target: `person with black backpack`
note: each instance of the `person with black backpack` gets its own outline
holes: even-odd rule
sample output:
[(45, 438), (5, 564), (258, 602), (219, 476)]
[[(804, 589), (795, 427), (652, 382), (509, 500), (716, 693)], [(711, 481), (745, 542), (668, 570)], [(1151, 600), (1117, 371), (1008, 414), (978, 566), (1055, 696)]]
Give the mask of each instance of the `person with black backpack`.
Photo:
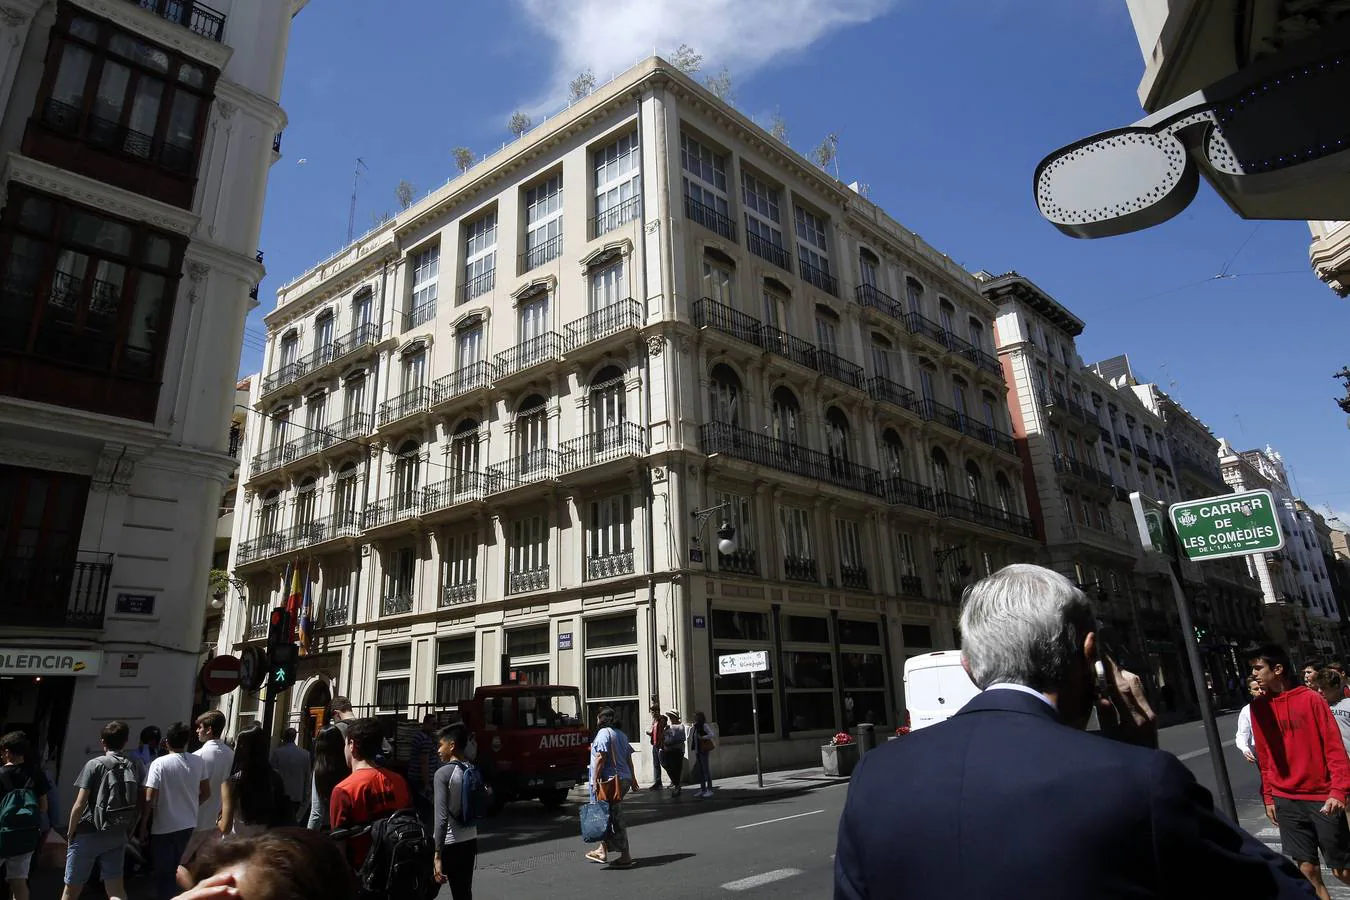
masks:
[(106, 753), (87, 761), (75, 782), (78, 793), (71, 809), (67, 835), (69, 842), (64, 878), (63, 900), (77, 900), (97, 861), (109, 900), (123, 900), (127, 897), (123, 878), (126, 850), (130, 833), (142, 814), (144, 799), (139, 782), (139, 767), (123, 751), (129, 737), (129, 727), (125, 722), (113, 721), (102, 727), (100, 739)]
[(29, 900), (28, 877), (33, 855), (40, 845), (43, 837), (42, 820), (47, 808), (49, 785), (36, 767), (27, 765), (31, 752), (26, 736), (21, 732), (11, 732), (0, 738), (0, 809), (0, 863), (13, 900)]
[(455, 723), (438, 730), (438, 756), (445, 765), (436, 770), (434, 777), (434, 820), (433, 837), (437, 851), (435, 874), (437, 882), (449, 883), (452, 900), (472, 900), (472, 881), (477, 851), (477, 825), (487, 817), (490, 795), (480, 771), (465, 757), (470, 740), (467, 725)]

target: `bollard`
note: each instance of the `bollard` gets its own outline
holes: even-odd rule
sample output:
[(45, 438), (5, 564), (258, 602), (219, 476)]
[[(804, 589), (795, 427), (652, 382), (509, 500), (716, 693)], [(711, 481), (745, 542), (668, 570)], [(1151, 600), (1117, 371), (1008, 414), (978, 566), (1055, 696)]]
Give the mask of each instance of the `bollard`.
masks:
[(855, 739), (858, 744), (859, 753), (859, 757), (867, 752), (876, 748), (875, 726), (870, 723), (859, 723), (854, 729), (854, 735)]

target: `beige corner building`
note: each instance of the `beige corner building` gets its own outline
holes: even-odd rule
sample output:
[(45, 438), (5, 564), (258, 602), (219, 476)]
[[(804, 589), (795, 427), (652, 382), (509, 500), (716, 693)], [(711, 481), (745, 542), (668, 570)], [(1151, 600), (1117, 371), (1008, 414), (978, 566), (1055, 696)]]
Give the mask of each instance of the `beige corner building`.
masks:
[[(957, 599), (969, 579), (1038, 554), (991, 332), (995, 309), (962, 268), (662, 60), (653, 58), (620, 76), (282, 288), (269, 316), (264, 372), (254, 380), (244, 495), (236, 509), (233, 572), (245, 585), (246, 602), (227, 605), (222, 650), (262, 639), (287, 563), (298, 563), (316, 600), (317, 638), (279, 717), (309, 728), (335, 692), (374, 713), (401, 716), (450, 707), (481, 684), (517, 681), (579, 685), (588, 711), (612, 704), (632, 739), (643, 733), (649, 703), (708, 714), (725, 736), (719, 772), (751, 768), (749, 678), (716, 676), (718, 655), (764, 649), (773, 661), (759, 688), (766, 765), (811, 761), (829, 734), (865, 721), (894, 729), (903, 713), (902, 664), (907, 656), (953, 646)], [(232, 710), (244, 722), (258, 715), (253, 707)]]

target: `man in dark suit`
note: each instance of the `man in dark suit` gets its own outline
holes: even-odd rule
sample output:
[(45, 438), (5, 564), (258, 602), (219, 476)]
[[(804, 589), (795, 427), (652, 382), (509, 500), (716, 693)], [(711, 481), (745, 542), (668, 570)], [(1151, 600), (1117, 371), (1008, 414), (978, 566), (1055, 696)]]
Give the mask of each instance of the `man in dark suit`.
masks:
[[(1104, 652), (1099, 659), (1095, 618), (1088, 598), (1062, 575), (1037, 566), (1014, 564), (977, 583), (969, 592), (962, 609), (963, 663), (982, 692), (948, 721), (912, 733), (867, 754), (855, 771), (839, 828), (835, 867), (835, 900), (942, 897), (1055, 900), (1127, 897), (1311, 898), (1312, 894), (1296, 867), (1214, 812), (1211, 797), (1173, 755), (1157, 750), (1157, 725), (1137, 677), (1116, 667)], [(1104, 736), (1084, 731), (1095, 703)]]

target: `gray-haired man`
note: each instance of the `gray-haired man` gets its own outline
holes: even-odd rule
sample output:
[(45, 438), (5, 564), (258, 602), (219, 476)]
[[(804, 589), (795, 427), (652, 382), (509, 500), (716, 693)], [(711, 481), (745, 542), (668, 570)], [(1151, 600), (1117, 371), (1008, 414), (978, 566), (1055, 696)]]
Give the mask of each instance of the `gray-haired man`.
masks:
[[(1211, 797), (1174, 756), (1156, 749), (1156, 722), (1137, 677), (1122, 670), (1098, 647), (1096, 618), (1087, 597), (1062, 575), (1038, 566), (1014, 564), (979, 582), (969, 591), (962, 608), (963, 663), (982, 692), (948, 721), (915, 732), (866, 755), (853, 775), (839, 829), (835, 869), (836, 900), (890, 897), (1033, 897), (1044, 900), (1092, 897), (1165, 897), (1286, 898), (1311, 896), (1296, 868), (1214, 812)], [(1084, 732), (1095, 704), (1105, 737)]]

